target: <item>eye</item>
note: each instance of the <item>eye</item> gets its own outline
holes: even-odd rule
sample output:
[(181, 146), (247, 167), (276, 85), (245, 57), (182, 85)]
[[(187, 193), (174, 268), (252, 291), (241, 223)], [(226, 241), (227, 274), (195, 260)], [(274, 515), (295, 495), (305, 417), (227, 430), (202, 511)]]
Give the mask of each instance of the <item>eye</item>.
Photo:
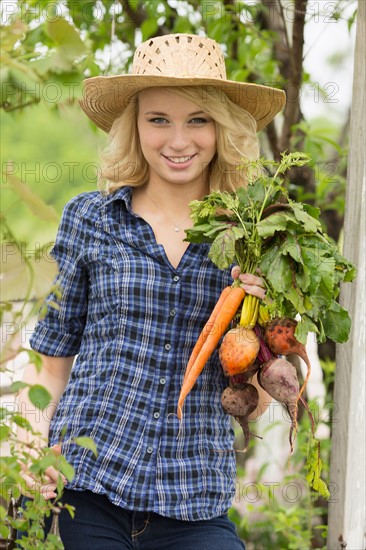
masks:
[(197, 125), (203, 125), (211, 121), (212, 120), (207, 118), (201, 117), (197, 117), (190, 120), (190, 124)]
[(161, 125), (167, 123), (168, 123), (167, 119), (166, 119), (162, 117), (155, 117), (150, 119), (149, 118), (149, 122), (153, 123), (154, 124)]

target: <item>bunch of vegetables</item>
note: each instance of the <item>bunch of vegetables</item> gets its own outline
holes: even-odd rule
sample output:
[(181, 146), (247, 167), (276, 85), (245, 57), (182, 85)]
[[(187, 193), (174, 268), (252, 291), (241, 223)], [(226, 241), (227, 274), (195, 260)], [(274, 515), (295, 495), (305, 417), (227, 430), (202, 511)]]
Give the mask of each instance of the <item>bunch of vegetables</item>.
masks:
[[(222, 270), (235, 264), (239, 265), (241, 272), (259, 274), (263, 279), (266, 289), (266, 298), (264, 303), (256, 297), (245, 293), (238, 280), (224, 289), (192, 352), (185, 374), (178, 403), (178, 418), (182, 417), (184, 402), (209, 358), (223, 337), (219, 350), (220, 361), (229, 383), (222, 396), (222, 405), (225, 411), (236, 418), (243, 430), (247, 447), (249, 440), (248, 416), (257, 408), (259, 391), (250, 382), (255, 373), (259, 383), (274, 399), (284, 404), (291, 419), (289, 439), (292, 452), (293, 436), (297, 430), (298, 403), (302, 403), (311, 418), (313, 440), (310, 449), (318, 448), (314, 441), (314, 421), (303, 395), (312, 369), (305, 348), (308, 332), (315, 333), (319, 343), (328, 338), (336, 342), (347, 342), (351, 324), (347, 311), (337, 303), (341, 282), (353, 281), (356, 273), (355, 267), (341, 255), (336, 244), (325, 233), (319, 220), (320, 211), (312, 206), (291, 200), (283, 183), (283, 174), (292, 166), (302, 166), (310, 160), (304, 153), (283, 154), (279, 163), (262, 159), (247, 165), (249, 176), (248, 186), (231, 193), (214, 191), (202, 200), (191, 202), (193, 227), (187, 231), (186, 241), (197, 243), (210, 243), (209, 258)], [(319, 462), (312, 451), (310, 463), (308, 458), (308, 478), (314, 488), (326, 496), (327, 492), (320, 479)], [(287, 356), (295, 353), (303, 359), (307, 367), (307, 373), (301, 388), (296, 369)], [(267, 175), (270, 169), (274, 175)]]

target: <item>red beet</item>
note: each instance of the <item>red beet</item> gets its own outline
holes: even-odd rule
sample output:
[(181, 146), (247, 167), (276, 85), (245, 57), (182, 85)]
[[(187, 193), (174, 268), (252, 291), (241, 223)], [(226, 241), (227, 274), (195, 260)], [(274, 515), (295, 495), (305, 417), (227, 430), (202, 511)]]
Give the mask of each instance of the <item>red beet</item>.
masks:
[(223, 408), (227, 414), (234, 416), (236, 420), (240, 425), (243, 431), (245, 442), (244, 452), (248, 447), (250, 438), (250, 434), (248, 420), (249, 415), (256, 409), (259, 399), (259, 395), (257, 389), (252, 384), (246, 383), (243, 384), (241, 389), (234, 389), (231, 387), (227, 387), (223, 392), (221, 400)]
[(249, 367), (243, 372), (229, 377), (229, 384), (232, 389), (243, 389), (248, 381), (249, 382), (254, 375), (260, 368), (260, 364), (256, 361)]
[(303, 359), (307, 367), (307, 374), (304, 380), (304, 382), (298, 394), (297, 401), (305, 389), (311, 372), (311, 365), (304, 345), (297, 340), (295, 336), (295, 330), (298, 322), (288, 318), (277, 319), (279, 318), (271, 320), (266, 327), (265, 334), (265, 340), (272, 352), (277, 355), (282, 355), (297, 354)]
[(294, 430), (296, 433), (297, 427), (298, 404), (299, 388), (299, 383), (295, 366), (284, 358), (274, 358), (264, 364), (258, 373), (258, 381), (262, 388), (272, 397), (279, 402), (284, 404), (287, 410), (291, 420), (291, 425), (289, 437), (291, 452), (293, 449), (293, 441), (292, 437)]

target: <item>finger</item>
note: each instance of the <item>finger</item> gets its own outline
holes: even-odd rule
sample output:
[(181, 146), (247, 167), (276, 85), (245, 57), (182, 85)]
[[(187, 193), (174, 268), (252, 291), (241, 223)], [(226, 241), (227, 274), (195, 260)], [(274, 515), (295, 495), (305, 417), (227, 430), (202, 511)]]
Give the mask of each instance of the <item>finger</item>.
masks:
[(24, 472), (21, 472), (20, 475), (24, 481), (24, 484), (22, 484), (21, 491), (24, 495), (24, 489), (28, 488), (29, 489), (35, 489), (36, 485), (36, 480), (30, 475)]
[(55, 468), (51, 466), (45, 470), (45, 472), (49, 481), (55, 482), (57, 483), (60, 476), (62, 481), (65, 485), (67, 483), (67, 479), (66, 478), (60, 471)]
[(58, 444), (56, 444), (51, 447), (52, 452), (57, 456), (61, 455), (61, 446)]
[(264, 288), (256, 285), (242, 284), (243, 285), (239, 285), (245, 290), (247, 294), (250, 294), (257, 297), (261, 300), (265, 299), (266, 292)]
[(233, 279), (237, 279), (239, 277), (240, 271), (240, 267), (238, 266), (234, 266), (231, 271), (231, 276)]
[(262, 278), (252, 274), (250, 274), (244, 273), (246, 274), (241, 274), (239, 275), (239, 279), (244, 283), (248, 285), (253, 285), (258, 286), (264, 288), (264, 282)]
[(27, 496), (32, 495), (34, 498), (34, 493), (37, 492), (42, 494), (47, 493), (54, 492), (56, 488), (56, 484), (53, 482), (48, 482), (42, 484), (31, 476), (25, 473), (21, 473), (21, 476), (25, 483), (19, 487), (22, 493)]
[(31, 477), (26, 474), (22, 474), (25, 484), (18, 485), (20, 490), (23, 495), (29, 498), (33, 499), (36, 493), (41, 495), (47, 500), (54, 498), (58, 495), (55, 491), (58, 485), (52, 482), (43, 484), (42, 485)]
[(49, 500), (53, 498), (56, 498), (57, 494), (55, 491), (56, 491), (56, 484), (52, 483), (51, 484), (47, 484), (42, 486), (40, 489), (40, 491), (45, 500)]
[[(21, 475), (24, 479), (29, 479), (36, 480), (36, 479), (29, 470), (30, 464), (26, 464), (21, 462), (18, 462), (22, 470)], [(54, 472), (50, 472), (51, 474), (50, 476), (48, 470), (52, 468), (56, 473), (58, 471), (51, 467), (48, 467), (43, 474), (43, 479), (46, 483), (53, 482), (57, 479), (57, 475), (55, 479), (55, 477)]]

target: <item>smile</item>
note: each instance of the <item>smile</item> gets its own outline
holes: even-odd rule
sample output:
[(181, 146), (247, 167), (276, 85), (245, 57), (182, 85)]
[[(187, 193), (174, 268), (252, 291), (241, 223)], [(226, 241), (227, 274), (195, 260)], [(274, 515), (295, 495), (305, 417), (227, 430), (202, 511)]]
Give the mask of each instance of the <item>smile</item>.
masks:
[(164, 155), (162, 155), (166, 158), (171, 162), (172, 162), (176, 164), (182, 164), (192, 159), (195, 155), (186, 156), (180, 157), (171, 157)]

